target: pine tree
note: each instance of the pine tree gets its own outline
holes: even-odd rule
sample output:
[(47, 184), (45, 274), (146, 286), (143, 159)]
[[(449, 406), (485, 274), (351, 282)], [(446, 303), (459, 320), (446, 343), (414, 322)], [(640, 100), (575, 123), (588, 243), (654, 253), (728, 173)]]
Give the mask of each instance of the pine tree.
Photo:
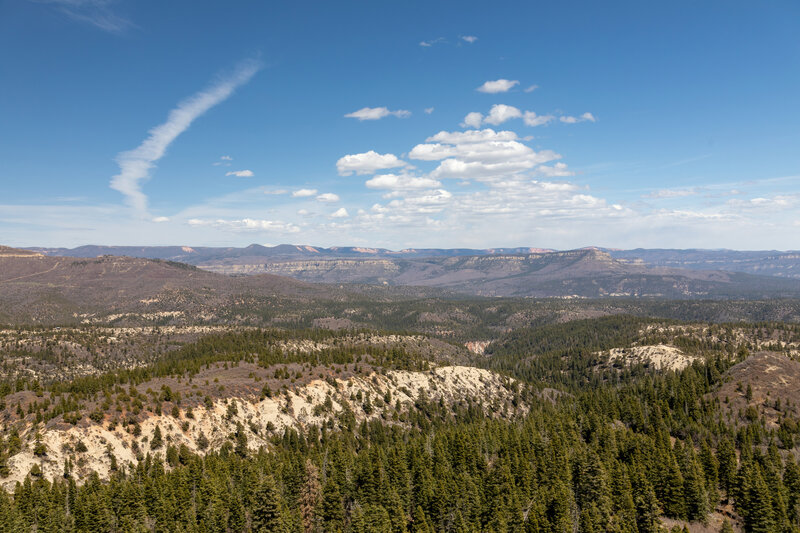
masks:
[(310, 459), (306, 459), (305, 468), (305, 479), (301, 489), (298, 504), (304, 530), (307, 533), (313, 532), (316, 528), (317, 517), (316, 511), (321, 495), (321, 489), (319, 477), (319, 472), (316, 466), (312, 463)]
[(364, 519), (366, 530), (372, 533), (392, 533), (392, 525), (390, 517), (388, 513), (384, 507), (380, 505), (368, 505), (364, 510)]
[(276, 486), (274, 479), (268, 475), (262, 482), (254, 495), (254, 502), (251, 517), (252, 527), (253, 533), (266, 533), (271, 532), (275, 533), (285, 531), (285, 522), (282, 497)]
[(422, 506), (417, 506), (413, 514), (411, 529), (411, 533), (431, 533), (432, 531), (429, 525), (426, 517), (424, 512), (421, 507)]
[(322, 493), (321, 516), (323, 523), (325, 532), (335, 532), (344, 528), (344, 512), (342, 496), (339, 490), (339, 486), (333, 478), (329, 478), (328, 482), (325, 485)]
[(157, 424), (153, 433), (152, 438), (150, 442), (150, 447), (152, 450), (156, 450), (163, 446), (163, 440), (162, 433), (159, 426)]
[(774, 531), (774, 523), (773, 512), (769, 490), (761, 474), (760, 468), (756, 467), (752, 469), (753, 475), (752, 483), (750, 487), (747, 500), (748, 504), (745, 515), (745, 528), (748, 533), (769, 533)]
[(726, 498), (730, 498), (736, 481), (737, 466), (735, 450), (733, 444), (729, 438), (725, 437), (720, 442), (717, 449), (718, 472), (720, 485), (725, 492)]
[(700, 466), (692, 452), (687, 459), (684, 480), (684, 493), (686, 513), (687, 519), (691, 521), (705, 521), (709, 505), (703, 475)]
[(684, 492), (684, 480), (677, 463), (674, 458), (669, 454), (670, 461), (667, 467), (667, 476), (663, 483), (661, 500), (661, 504), (665, 515), (674, 518), (684, 518), (686, 515), (686, 508)]

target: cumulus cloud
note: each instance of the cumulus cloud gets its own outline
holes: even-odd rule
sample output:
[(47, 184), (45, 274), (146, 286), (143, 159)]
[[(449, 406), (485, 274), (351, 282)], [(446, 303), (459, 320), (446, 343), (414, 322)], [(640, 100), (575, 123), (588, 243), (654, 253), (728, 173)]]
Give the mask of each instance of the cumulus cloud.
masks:
[(525, 124), (533, 127), (547, 124), (556, 119), (553, 115), (538, 115), (532, 111), (522, 111), (516, 107), (503, 104), (497, 104), (492, 106), (489, 112), (486, 116), (478, 112), (471, 112), (467, 114), (460, 125), (463, 127), (478, 128), (484, 124), (488, 124), (496, 126), (513, 119), (522, 118)]
[(477, 41), (478, 39), (478, 37), (471, 35), (467, 35), (465, 36), (461, 36), (461, 39), (471, 44)]
[(419, 177), (402, 174), (390, 174), (376, 175), (371, 179), (366, 181), (365, 184), (368, 188), (375, 189), (404, 190), (410, 190), (434, 188), (442, 186), (440, 181), (426, 177)]
[(360, 121), (373, 120), (378, 120), (388, 116), (394, 116), (400, 118), (405, 118), (411, 115), (411, 112), (407, 110), (396, 110), (392, 111), (385, 107), (377, 107), (375, 108), (365, 107), (356, 111), (343, 115), (347, 118), (354, 118)]
[(522, 117), (522, 113), (518, 108), (502, 104), (497, 104), (492, 106), (488, 115), (482, 120), (486, 123), (494, 125), (499, 125), (509, 120)]
[(483, 115), (478, 112), (469, 112), (465, 117), (460, 126), (465, 127), (479, 128), (483, 121)]
[(426, 161), (441, 161), (438, 167), (431, 172), (429, 177), (436, 180), (450, 178), (492, 180), (532, 169), (538, 165), (560, 158), (559, 155), (549, 150), (536, 151), (519, 141), (515, 133), (508, 131), (495, 131), (490, 129), (461, 132), (440, 132), (426, 140), (429, 142), (415, 145), (409, 153), (409, 158)]
[(169, 217), (163, 216), (153, 217), (152, 221), (158, 223), (168, 222), (170, 220)]
[(333, 218), (346, 218), (350, 216), (347, 210), (343, 207), (341, 208), (340, 208), (330, 215), (332, 219)]
[(232, 95), (238, 87), (248, 82), (261, 67), (257, 62), (247, 61), (240, 64), (231, 75), (178, 104), (169, 114), (166, 122), (150, 130), (149, 135), (136, 149), (119, 153), (116, 159), (120, 169), (119, 173), (112, 178), (110, 186), (124, 195), (128, 204), (140, 212), (147, 212), (147, 198), (141, 189), (142, 182), (149, 179), (152, 168), (164, 156), (169, 145), (182, 133), (189, 128), (193, 121)]
[(553, 121), (555, 117), (551, 115), (538, 115), (532, 111), (526, 111), (523, 116), (524, 123), (528, 126), (534, 127), (538, 126), (545, 125)]
[(231, 171), (226, 173), (226, 176), (247, 177), (253, 177), (255, 173), (251, 170), (241, 170), (239, 171)]
[(334, 203), (339, 201), (340, 197), (333, 193), (322, 193), (316, 197), (317, 201), (328, 203)]
[(344, 176), (348, 176), (354, 173), (361, 175), (368, 174), (372, 174), (379, 170), (395, 168), (406, 166), (408, 164), (398, 158), (393, 154), (380, 154), (372, 150), (367, 152), (356, 154), (348, 154), (339, 159), (336, 164), (339, 175)]
[(515, 86), (519, 84), (518, 80), (497, 79), (499, 80), (487, 81), (475, 90), (483, 93), (487, 93), (491, 94), (507, 92)]
[(592, 113), (586, 112), (578, 117), (570, 116), (561, 116), (559, 119), (562, 123), (571, 124), (588, 121), (595, 122), (596, 120)]
[(482, 130), (470, 130), (462, 132), (454, 132), (442, 131), (426, 139), (427, 142), (455, 144), (476, 143), (483, 143), (489, 141), (513, 141), (518, 140), (517, 134), (511, 131), (496, 131), (489, 128)]
[(300, 189), (292, 192), (292, 197), (308, 197), (316, 195), (319, 191), (316, 189), (309, 189), (303, 188), (305, 189)]

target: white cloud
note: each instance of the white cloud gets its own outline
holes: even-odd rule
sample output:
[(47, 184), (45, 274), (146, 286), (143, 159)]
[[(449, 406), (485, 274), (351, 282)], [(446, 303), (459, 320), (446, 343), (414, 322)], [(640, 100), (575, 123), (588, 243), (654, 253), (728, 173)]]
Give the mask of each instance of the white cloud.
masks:
[(378, 170), (388, 169), (402, 167), (408, 164), (399, 159), (393, 154), (380, 154), (372, 150), (364, 153), (346, 155), (339, 159), (336, 164), (339, 175), (343, 176), (347, 176), (355, 173), (360, 175), (371, 174)]
[(691, 188), (687, 189), (662, 189), (643, 195), (644, 198), (661, 199), (665, 199), (682, 198), (697, 195), (699, 191), (697, 188)]
[(331, 213), (331, 218), (346, 218), (350, 216), (347, 210), (343, 207), (341, 208), (340, 208), (332, 214)]
[(431, 114), (433, 113), (435, 108), (433, 107), (427, 107), (429, 108), (425, 108), (424, 111), (427, 114)]
[(347, 118), (354, 118), (360, 121), (373, 120), (378, 120), (388, 116), (394, 116), (400, 118), (406, 118), (411, 115), (411, 112), (407, 110), (398, 110), (392, 111), (385, 107), (377, 107), (375, 108), (365, 107), (359, 110), (343, 115)]
[(226, 176), (247, 177), (253, 177), (254, 175), (253, 171), (249, 170), (241, 170), (239, 171), (231, 171), (226, 173)]
[(134, 25), (126, 18), (119, 15), (112, 10), (112, 6), (117, 2), (114, 0), (33, 0), (39, 3), (43, 3), (52, 5), (71, 18), (78, 21), (85, 22), (110, 33), (121, 33)]
[(119, 153), (116, 159), (121, 171), (111, 179), (110, 187), (125, 195), (127, 203), (139, 212), (147, 212), (147, 197), (141, 190), (141, 183), (150, 178), (150, 173), (156, 162), (164, 156), (169, 145), (182, 133), (189, 128), (193, 121), (229, 97), (240, 86), (248, 82), (260, 68), (259, 64), (252, 61), (248, 61), (240, 64), (232, 75), (183, 101), (169, 113), (167, 121), (151, 130), (148, 137), (135, 149)]
[(536, 168), (536, 174), (549, 178), (573, 176), (575, 172), (569, 171), (567, 165), (561, 162), (558, 162), (551, 166), (541, 165)]
[(426, 47), (430, 47), (436, 44), (442, 43), (446, 41), (444, 37), (440, 37), (438, 38), (426, 41), (421, 41), (418, 46)]
[(282, 233), (298, 233), (301, 229), (295, 224), (278, 221), (247, 218), (231, 220), (229, 219), (212, 219), (214, 220), (192, 218), (186, 222), (191, 226), (201, 227), (206, 226), (238, 232), (245, 231), (266, 231)]
[(538, 115), (532, 111), (527, 111), (523, 112), (516, 107), (503, 104), (497, 104), (492, 106), (487, 116), (483, 116), (480, 112), (471, 112), (466, 115), (460, 126), (465, 127), (478, 128), (483, 124), (499, 125), (509, 120), (523, 118), (524, 123), (529, 126), (538, 126), (547, 124), (553, 121), (555, 117), (551, 115)]
[(283, 189), (267, 189), (269, 190), (264, 190), (263, 193), (267, 195), (280, 195), (287, 194), (289, 190)]
[(317, 189), (300, 189), (293, 192), (292, 193), (292, 197), (308, 197), (316, 195), (318, 191)]
[(334, 203), (339, 201), (340, 197), (333, 193), (322, 193), (316, 197), (317, 201), (328, 203)]
[(409, 153), (409, 158), (426, 161), (441, 161), (438, 167), (430, 173), (428, 177), (436, 180), (450, 178), (485, 181), (494, 181), (533, 169), (538, 165), (560, 158), (559, 155), (549, 150), (536, 151), (519, 141), (515, 133), (508, 131), (495, 131), (490, 129), (461, 132), (440, 132), (429, 138), (428, 142), (414, 146)]
[(383, 174), (366, 181), (365, 184), (368, 188), (375, 189), (405, 190), (426, 189), (441, 187), (441, 182), (427, 177), (419, 177), (401, 174)]
[(461, 39), (471, 44), (477, 41), (479, 39), (475, 36), (471, 35), (466, 35), (468, 36), (461, 36)]
[(484, 118), (484, 122), (493, 125), (498, 125), (509, 120), (522, 117), (521, 111), (515, 107), (502, 104), (497, 104), (492, 106), (487, 117)]
[(168, 222), (170, 220), (169, 217), (163, 216), (153, 217), (152, 221), (158, 223)]
[(514, 141), (518, 139), (517, 134), (511, 131), (496, 131), (489, 128), (482, 130), (470, 130), (462, 132), (454, 132), (442, 131), (426, 139), (426, 142), (446, 143), (451, 144), (480, 143), (491, 141)]
[(563, 123), (569, 124), (573, 124), (586, 121), (595, 122), (596, 120), (592, 113), (586, 112), (578, 117), (570, 116), (563, 116), (558, 119)]
[(542, 125), (546, 125), (555, 119), (555, 117), (551, 115), (538, 115), (532, 111), (526, 111), (523, 116), (524, 123), (528, 126), (534, 127)]
[(515, 80), (500, 79), (492, 81), (487, 81), (475, 90), (483, 93), (487, 93), (491, 94), (507, 92), (515, 86), (519, 84), (519, 81)]
[(539, 86), (535, 84), (533, 85), (531, 85), (524, 89), (524, 91), (525, 93), (529, 93), (534, 91), (539, 88)]
[(779, 194), (768, 197), (760, 196), (748, 199), (732, 199), (727, 201), (727, 205), (732, 208), (737, 209), (762, 210), (767, 211), (778, 211), (796, 207), (800, 202), (800, 194)]
[(461, 125), (463, 127), (467, 127), (478, 128), (481, 126), (483, 119), (483, 115), (478, 112), (469, 112), (465, 117)]

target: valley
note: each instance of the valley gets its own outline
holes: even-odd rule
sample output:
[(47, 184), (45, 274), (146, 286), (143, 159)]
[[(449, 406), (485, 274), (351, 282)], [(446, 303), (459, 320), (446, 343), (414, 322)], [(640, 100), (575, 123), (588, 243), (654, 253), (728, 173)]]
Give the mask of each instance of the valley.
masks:
[[(0, 521), (52, 530), (246, 530), (263, 521), (282, 531), (514, 531), (608, 530), (661, 531), (668, 529), (754, 531), (759, 519), (789, 531), (800, 522), (800, 413), (795, 395), (800, 363), (800, 301), (790, 298), (714, 299), (592, 293), (593, 298), (539, 298), (465, 294), (460, 284), (474, 283), (506, 292), (515, 278), (534, 285), (563, 278), (600, 287), (616, 274), (629, 278), (636, 267), (597, 251), (402, 259), (391, 283), (373, 276), (352, 284), (350, 269), (371, 269), (385, 260), (332, 259), (306, 278), (342, 276), (322, 283), (271, 274), (229, 275), (167, 260), (109, 256), (90, 259), (51, 256), (5, 248), (1, 257), (0, 290), (4, 327), (0, 328), (0, 487)], [(680, 272), (694, 283), (736, 283), (738, 274)], [(422, 271), (431, 287), (411, 287)], [(676, 273), (657, 269), (659, 284)], [(769, 513), (756, 506), (771, 497)], [(781, 487), (770, 497), (766, 486)], [(265, 515), (264, 502), (275, 503)]]

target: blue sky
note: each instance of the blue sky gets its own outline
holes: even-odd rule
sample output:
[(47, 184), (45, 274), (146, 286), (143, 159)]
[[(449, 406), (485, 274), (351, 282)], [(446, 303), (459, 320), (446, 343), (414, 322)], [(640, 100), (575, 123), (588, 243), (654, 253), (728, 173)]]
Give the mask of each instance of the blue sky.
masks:
[(507, 2), (493, 7), (485, 2), (244, 2), (93, 0), (4, 0), (0, 10), (0, 242), (14, 246), (105, 244), (242, 246), (250, 243), (377, 246), (390, 248), (530, 246), (563, 249), (592, 245), (613, 247), (800, 248), (800, 6), (795, 2)]

